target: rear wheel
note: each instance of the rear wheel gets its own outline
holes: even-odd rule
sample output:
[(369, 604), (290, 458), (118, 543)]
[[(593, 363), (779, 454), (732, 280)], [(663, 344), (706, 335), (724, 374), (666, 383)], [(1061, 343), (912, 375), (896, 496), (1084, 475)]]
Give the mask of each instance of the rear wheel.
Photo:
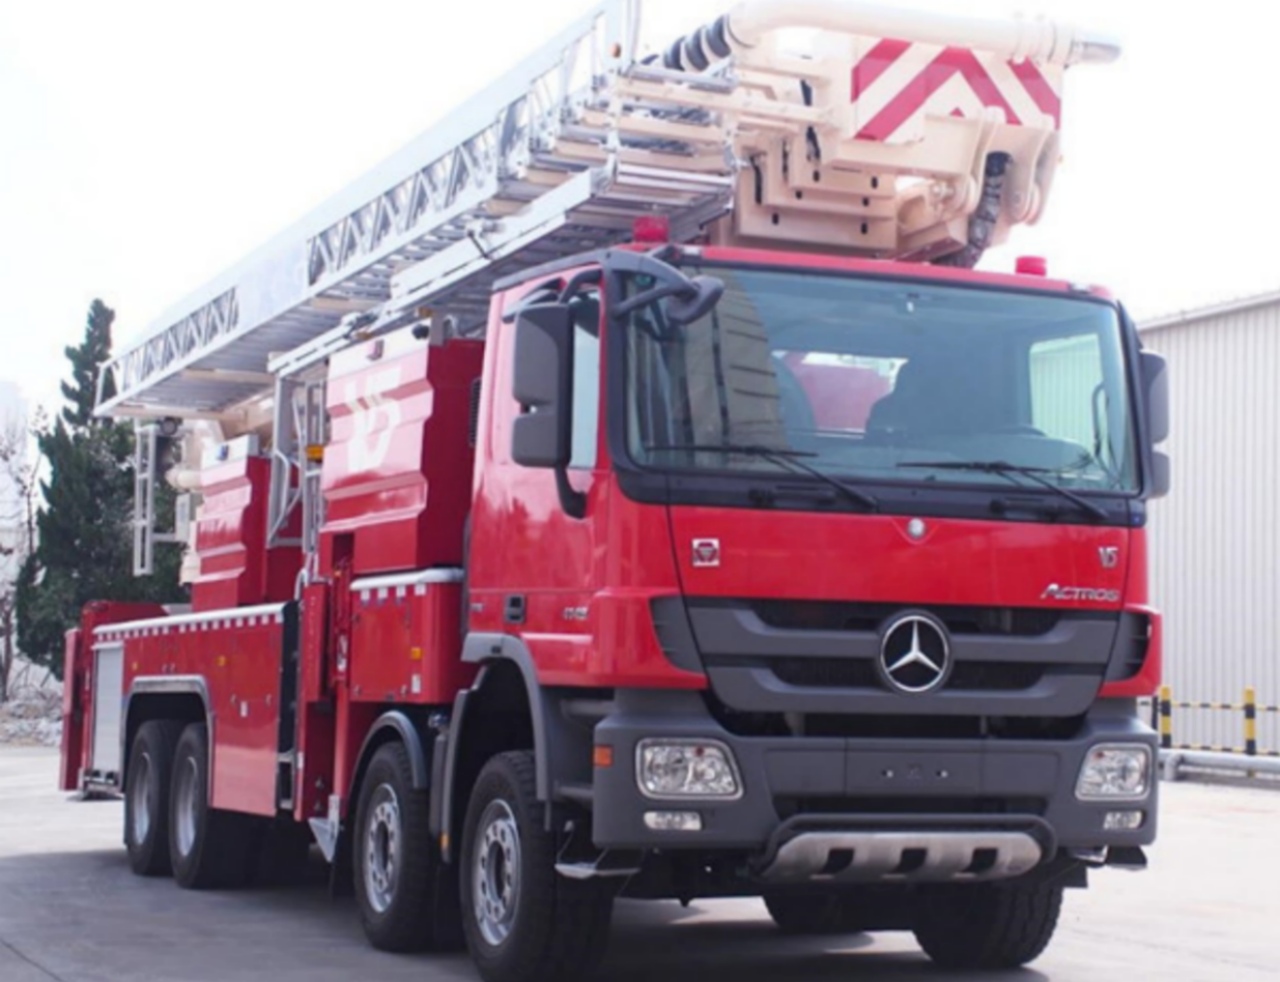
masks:
[(917, 941), (935, 963), (947, 969), (1012, 969), (1033, 961), (1045, 950), (1055, 931), (1063, 898), (1063, 886), (1042, 882), (1012, 882), (943, 888), (924, 896), (914, 931)]
[(168, 824), (168, 812), (173, 753), (182, 727), (180, 722), (165, 720), (143, 722), (134, 738), (129, 756), (125, 788), (125, 842), (131, 868), (135, 874), (145, 876), (161, 876), (171, 873)]
[(852, 934), (862, 931), (861, 912), (853, 907), (838, 891), (824, 890), (799, 892), (772, 892), (764, 894), (763, 901), (772, 919), (781, 931), (788, 934), (810, 935)]
[(386, 951), (451, 950), (462, 946), (457, 893), (457, 868), (443, 865), (436, 842), (430, 832), (428, 792), (413, 789), (411, 764), (406, 748), (400, 743), (388, 743), (374, 754), (362, 784), (352, 846), (355, 890), (366, 935), (374, 946)]
[(254, 817), (213, 809), (209, 804), (208, 738), (205, 723), (189, 724), (183, 731), (174, 752), (169, 813), (169, 834), (174, 876), (180, 886), (190, 889), (243, 886), (249, 881), (256, 827)]
[(522, 750), (492, 757), (478, 776), (466, 814), (460, 865), (463, 923), (472, 957), (486, 982), (574, 982), (590, 975), (605, 952), (612, 911), (612, 894), (594, 880), (576, 881), (561, 876), (555, 871), (556, 837), (545, 829), (544, 808), (537, 800), (533, 754)]

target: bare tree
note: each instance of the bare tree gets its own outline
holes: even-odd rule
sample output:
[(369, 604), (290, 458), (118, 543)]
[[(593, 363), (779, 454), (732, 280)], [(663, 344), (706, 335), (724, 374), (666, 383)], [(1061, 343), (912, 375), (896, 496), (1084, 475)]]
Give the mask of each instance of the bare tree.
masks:
[(16, 659), (16, 604), (18, 580), (27, 557), (34, 551), (36, 543), (36, 516), (38, 504), (38, 463), (29, 446), (31, 432), (24, 417), (11, 414), (0, 420), (0, 704), (6, 702), (10, 693), (10, 679)]

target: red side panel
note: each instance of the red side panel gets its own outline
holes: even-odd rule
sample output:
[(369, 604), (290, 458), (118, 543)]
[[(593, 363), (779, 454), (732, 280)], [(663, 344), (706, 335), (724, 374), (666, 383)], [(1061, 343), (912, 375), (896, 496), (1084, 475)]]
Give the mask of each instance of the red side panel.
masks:
[(352, 537), (352, 569), (359, 574), (462, 564), (462, 530), (469, 502), (473, 455), (468, 440), (471, 383), (480, 376), (483, 343), (457, 340), (438, 347), (402, 332), (360, 344), (333, 356), (327, 395), (332, 428), (322, 471), (327, 520), (321, 534), (322, 570), (331, 570), (339, 537)]
[(200, 559), (200, 575), (192, 590), (193, 606), (198, 612), (254, 604), (264, 595), (261, 558), (265, 549), (267, 486), (269, 479), (269, 462), (258, 458), (231, 460), (203, 474), (203, 499), (198, 520), (196, 544)]
[(262, 456), (240, 456), (203, 472), (203, 500), (197, 525), (197, 549), (200, 559), (200, 574), (192, 589), (193, 608), (198, 612), (282, 601), (292, 598), (294, 581), (300, 566), (300, 551), (295, 548), (266, 549), (267, 509), (270, 480), (270, 461)]
[(329, 674), (330, 626), (329, 584), (320, 581), (304, 588), (300, 612), (298, 703), (298, 765), (294, 802), (294, 817), (300, 821), (325, 815), (334, 770), (335, 713)]
[(84, 753), (84, 696), (83, 691), (88, 664), (88, 658), (80, 643), (82, 634), (79, 628), (66, 632), (64, 655), (61, 760), (59, 788), (64, 791), (73, 791), (79, 788), (79, 775)]
[(437, 704), (451, 703), (459, 691), (473, 683), (474, 667), (462, 663), (460, 655), (461, 584), (457, 583), (423, 583), (361, 590), (356, 600), (353, 616), (350, 671), (350, 689), (353, 700)]
[(315, 703), (328, 696), (328, 679), (326, 675), (329, 607), (328, 609), (328, 585), (322, 582), (311, 584), (305, 588), (301, 607), (300, 644), (299, 698), (302, 703)]
[(100, 633), (97, 640), (122, 643), (124, 651), (124, 689), (128, 692), (136, 678), (199, 677), (206, 687), (211, 717), (212, 805), (217, 808), (267, 816), (276, 814), (276, 785), (280, 711), (280, 669), (293, 633), (291, 608), (283, 604), (260, 607), (115, 624)]

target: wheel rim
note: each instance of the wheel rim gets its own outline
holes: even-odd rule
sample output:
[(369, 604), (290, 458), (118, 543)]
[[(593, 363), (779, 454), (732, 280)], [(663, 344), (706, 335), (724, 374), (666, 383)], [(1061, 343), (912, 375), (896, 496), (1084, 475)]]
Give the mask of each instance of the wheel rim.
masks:
[(197, 818), (200, 807), (198, 789), (198, 768), (194, 758), (188, 757), (182, 763), (178, 771), (173, 790), (175, 809), (175, 844), (180, 854), (186, 856), (192, 852), (196, 840)]
[(487, 806), (481, 818), (479, 835), (476, 841), (472, 872), (475, 915), (480, 932), (486, 942), (494, 947), (503, 943), (511, 933), (515, 920), (520, 890), (521, 853), (518, 826), (512, 810), (505, 801), (495, 800)]
[(129, 792), (129, 803), (132, 839), (135, 846), (145, 842), (149, 835), (151, 824), (151, 816), (155, 801), (154, 775), (149, 754), (143, 752), (132, 765), (133, 772)]
[(395, 790), (384, 783), (375, 790), (370, 800), (365, 838), (364, 865), (365, 892), (371, 907), (379, 914), (383, 913), (391, 906), (397, 887), (401, 864), (402, 841), (400, 808)]

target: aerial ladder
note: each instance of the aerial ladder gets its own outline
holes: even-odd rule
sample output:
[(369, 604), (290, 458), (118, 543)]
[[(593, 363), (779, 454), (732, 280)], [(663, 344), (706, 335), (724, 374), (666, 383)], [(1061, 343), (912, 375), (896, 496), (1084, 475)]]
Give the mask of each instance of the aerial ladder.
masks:
[(154, 542), (183, 537), (155, 530), (156, 435), (185, 434), (186, 459), (169, 477), (180, 489), (199, 491), (198, 457), (237, 437), (272, 457), (268, 542), (313, 546), (320, 519), (319, 461), (325, 436), (323, 364), (350, 342), (411, 325), (432, 342), (484, 335), (491, 285), (518, 269), (626, 241), (638, 221), (661, 221), (673, 242), (760, 246), (971, 267), (1018, 224), (1033, 223), (1042, 215), (1057, 169), (1064, 74), (1071, 65), (1112, 61), (1118, 45), (1044, 20), (987, 21), (907, 12), (844, 0), (750, 0), (654, 54), (641, 51), (640, 0), (607, 0), (485, 91), (249, 257), (170, 309), (146, 334), (107, 363), (99, 383), (98, 414), (138, 420), (138, 503), (135, 512), (135, 568), (149, 573)]

